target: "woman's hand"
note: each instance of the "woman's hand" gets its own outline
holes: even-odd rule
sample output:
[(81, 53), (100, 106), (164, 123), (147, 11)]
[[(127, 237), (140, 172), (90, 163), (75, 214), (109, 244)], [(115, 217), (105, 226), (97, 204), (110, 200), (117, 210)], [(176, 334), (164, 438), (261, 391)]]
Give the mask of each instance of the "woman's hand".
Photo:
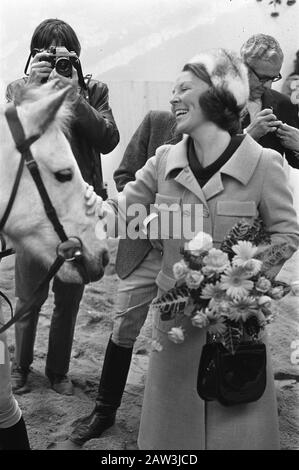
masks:
[(277, 135), (280, 139), (283, 146), (289, 149), (294, 151), (299, 152), (299, 129), (296, 128), (286, 124), (282, 124), (277, 131)]
[(104, 218), (103, 201), (103, 199), (95, 193), (93, 186), (90, 185), (86, 183), (85, 200), (86, 209), (86, 213), (87, 215), (91, 215), (95, 214), (96, 215), (100, 218)]

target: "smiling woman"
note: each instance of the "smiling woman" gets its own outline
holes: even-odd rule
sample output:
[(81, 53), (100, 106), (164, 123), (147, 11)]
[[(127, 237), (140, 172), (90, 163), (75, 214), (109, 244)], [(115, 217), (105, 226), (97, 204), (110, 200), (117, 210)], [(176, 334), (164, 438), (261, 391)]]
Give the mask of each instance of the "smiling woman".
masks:
[[(287, 242), (291, 254), (299, 245), (299, 230), (280, 156), (270, 149), (264, 149), (248, 135), (237, 135), (241, 112), (249, 97), (249, 90), (246, 66), (234, 54), (226, 50), (218, 49), (201, 54), (188, 62), (176, 79), (171, 104), (176, 117), (178, 131), (187, 135), (177, 145), (164, 145), (157, 150), (155, 156), (149, 159), (143, 168), (136, 173), (136, 180), (128, 183), (117, 199), (121, 208), (125, 199), (127, 207), (136, 202), (146, 204), (171, 201), (175, 198), (178, 203), (182, 220), (188, 217), (192, 221), (193, 211), (186, 214), (184, 204), (200, 205), (203, 209), (202, 230), (212, 237), (215, 248), (219, 247), (226, 235), (241, 218), (251, 223), (260, 214), (273, 243)], [(140, 449), (215, 450), (255, 450), (279, 448), (278, 420), (274, 383), (269, 352), (267, 360), (267, 386), (263, 396), (257, 401), (242, 406), (226, 407), (216, 402), (203, 401), (197, 394), (196, 381), (201, 350), (206, 341), (205, 333), (188, 322), (184, 323), (186, 341), (177, 345), (168, 340), (168, 332), (177, 326), (174, 318), (166, 320), (161, 317), (160, 312), (154, 312), (153, 323), (153, 337), (155, 345), (151, 353), (141, 417), (138, 444)], [(173, 265), (181, 260), (181, 251), (187, 241), (183, 234), (179, 240), (171, 236), (162, 240), (163, 256), (161, 270), (156, 279), (160, 295), (174, 287), (176, 282), (172, 269)], [(110, 205), (99, 200), (97, 208), (101, 216), (104, 210), (117, 211), (117, 204)]]
[(192, 73), (187, 70), (181, 73), (176, 82), (173, 93), (173, 97), (171, 101), (172, 110), (176, 117), (177, 128), (177, 132), (190, 134), (203, 120), (203, 114), (199, 104), (199, 98), (201, 94), (209, 89), (209, 85)]

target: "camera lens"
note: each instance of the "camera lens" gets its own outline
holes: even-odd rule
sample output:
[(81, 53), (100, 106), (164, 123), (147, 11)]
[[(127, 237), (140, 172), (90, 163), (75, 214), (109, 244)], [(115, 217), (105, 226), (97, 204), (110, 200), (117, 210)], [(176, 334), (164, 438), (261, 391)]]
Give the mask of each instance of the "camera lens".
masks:
[(69, 58), (63, 57), (56, 59), (55, 69), (56, 68), (57, 73), (65, 77), (72, 77), (72, 64)]

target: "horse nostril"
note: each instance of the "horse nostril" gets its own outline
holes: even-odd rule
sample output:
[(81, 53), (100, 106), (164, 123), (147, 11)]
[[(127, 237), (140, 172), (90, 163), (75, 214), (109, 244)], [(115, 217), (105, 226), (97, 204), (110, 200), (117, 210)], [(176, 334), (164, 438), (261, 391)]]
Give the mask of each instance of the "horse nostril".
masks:
[(108, 265), (109, 261), (109, 254), (107, 250), (105, 250), (102, 255), (102, 263), (103, 267), (106, 267)]

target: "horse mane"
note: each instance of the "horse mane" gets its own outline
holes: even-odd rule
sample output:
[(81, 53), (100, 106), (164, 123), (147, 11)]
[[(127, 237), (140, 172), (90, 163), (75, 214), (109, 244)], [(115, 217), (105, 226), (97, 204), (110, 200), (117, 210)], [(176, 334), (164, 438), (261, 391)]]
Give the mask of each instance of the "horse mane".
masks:
[[(34, 102), (39, 100), (43, 98), (47, 95), (53, 94), (57, 90), (50, 89), (46, 89), (45, 90), (43, 86), (30, 85), (22, 87), (18, 87), (15, 93), (14, 98), (14, 102), (16, 106), (21, 106), (22, 104)], [(51, 125), (56, 127), (63, 131), (65, 134), (69, 134), (70, 126), (70, 122), (72, 118), (73, 114), (73, 102), (67, 95), (62, 105), (58, 111), (53, 122)]]

